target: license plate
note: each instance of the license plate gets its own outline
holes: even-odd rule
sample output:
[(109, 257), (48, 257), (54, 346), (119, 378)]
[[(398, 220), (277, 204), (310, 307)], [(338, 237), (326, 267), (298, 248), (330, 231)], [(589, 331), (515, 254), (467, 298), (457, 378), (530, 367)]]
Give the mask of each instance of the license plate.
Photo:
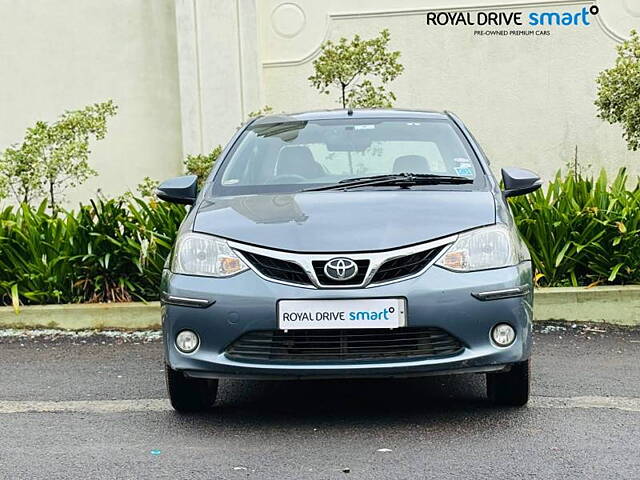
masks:
[(285, 330), (311, 329), (378, 328), (398, 328), (406, 325), (406, 302), (404, 298), (381, 298), (377, 299), (347, 299), (325, 300), (282, 300), (278, 302), (278, 312), (279, 328)]

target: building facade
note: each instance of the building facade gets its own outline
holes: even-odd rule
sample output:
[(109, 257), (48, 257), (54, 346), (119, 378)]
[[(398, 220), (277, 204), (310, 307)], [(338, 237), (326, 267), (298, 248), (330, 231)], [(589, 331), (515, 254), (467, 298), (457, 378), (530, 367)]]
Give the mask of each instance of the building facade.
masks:
[[(93, 145), (92, 164), (100, 174), (69, 194), (69, 202), (85, 200), (100, 190), (109, 196), (134, 188), (146, 175), (159, 180), (181, 173), (183, 155), (210, 151), (216, 144), (225, 143), (248, 113), (269, 104), (276, 112), (338, 107), (337, 95), (321, 95), (308, 84), (313, 62), (325, 40), (360, 35), (367, 38), (387, 27), (391, 34), (391, 47), (401, 51), (405, 72), (392, 85), (399, 108), (451, 110), (459, 115), (475, 133), (497, 169), (508, 164), (532, 168), (548, 179), (577, 155), (580, 164), (614, 171), (622, 165), (639, 174), (640, 154), (627, 151), (620, 129), (598, 120), (594, 104), (597, 73), (614, 64), (615, 46), (640, 25), (640, 0), (575, 1), (455, 0), (133, 0), (0, 0), (0, 86), (0, 149), (21, 140), (25, 129), (37, 120), (54, 120), (60, 112), (111, 98), (120, 106), (118, 116), (110, 120), (108, 138)], [(578, 15), (596, 5), (597, 13), (588, 15), (588, 23), (536, 27), (547, 34), (514, 34), (509, 32), (535, 30), (529, 25), (505, 25), (510, 14), (553, 13)], [(495, 25), (428, 24), (427, 17), (446, 12), (477, 19), (492, 13), (503, 22)]]

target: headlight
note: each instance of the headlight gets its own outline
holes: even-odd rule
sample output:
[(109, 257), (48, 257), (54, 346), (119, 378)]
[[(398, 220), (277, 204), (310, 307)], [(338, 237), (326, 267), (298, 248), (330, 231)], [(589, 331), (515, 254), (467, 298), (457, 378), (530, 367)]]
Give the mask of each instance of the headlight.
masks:
[(190, 232), (178, 236), (172, 260), (171, 269), (174, 273), (192, 275), (219, 277), (230, 276), (248, 269), (247, 265), (232, 251), (226, 241), (212, 236)]
[(515, 227), (512, 229), (503, 224), (498, 224), (493, 226), (480, 228), (460, 235), (436, 264), (450, 270), (465, 272), (497, 268), (516, 265), (530, 258), (527, 248), (518, 235)]

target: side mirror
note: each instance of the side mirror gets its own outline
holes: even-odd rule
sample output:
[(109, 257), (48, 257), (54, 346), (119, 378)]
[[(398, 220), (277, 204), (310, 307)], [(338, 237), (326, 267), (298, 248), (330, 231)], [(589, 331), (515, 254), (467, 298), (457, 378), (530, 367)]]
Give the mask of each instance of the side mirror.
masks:
[(542, 184), (542, 181), (539, 176), (530, 170), (513, 167), (502, 168), (502, 177), (504, 185), (504, 189), (503, 194), (505, 198), (522, 195), (532, 192), (540, 188)]
[(156, 190), (156, 195), (161, 199), (170, 202), (181, 204), (191, 205), (195, 202), (197, 195), (197, 176), (192, 175), (177, 177), (167, 180), (159, 185)]

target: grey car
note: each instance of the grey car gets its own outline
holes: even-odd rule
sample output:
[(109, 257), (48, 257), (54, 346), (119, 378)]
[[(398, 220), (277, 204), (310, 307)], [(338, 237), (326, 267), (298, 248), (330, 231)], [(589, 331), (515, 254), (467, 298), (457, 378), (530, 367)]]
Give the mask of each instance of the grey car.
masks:
[(488, 159), (463, 123), (452, 113), (394, 110), (335, 110), (264, 116), (246, 123), (229, 142), (200, 191), (195, 176), (176, 177), (161, 184), (156, 193), (163, 200), (192, 205), (181, 227), (163, 275), (161, 293), (167, 387), (172, 404), (177, 411), (199, 411), (214, 405), (219, 378), (290, 379), (421, 376), (460, 373), (486, 373), (488, 398), (500, 405), (524, 406), (529, 396), (529, 359), (532, 340), (532, 270), (529, 252), (518, 234), (505, 198), (530, 192), (540, 187), (539, 176), (520, 168), (502, 168), (503, 191), (490, 171)]

